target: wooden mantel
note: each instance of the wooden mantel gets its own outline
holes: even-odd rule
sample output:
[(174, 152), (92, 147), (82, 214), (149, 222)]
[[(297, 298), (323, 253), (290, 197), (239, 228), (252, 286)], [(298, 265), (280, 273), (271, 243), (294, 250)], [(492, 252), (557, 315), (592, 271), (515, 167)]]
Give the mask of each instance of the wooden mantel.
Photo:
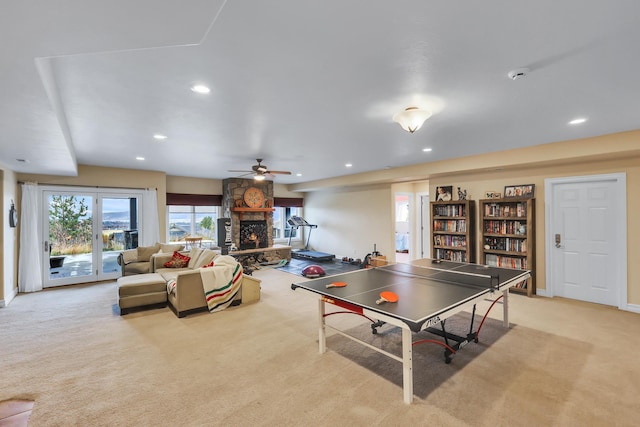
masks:
[(239, 219), (243, 221), (243, 214), (247, 212), (262, 212), (264, 215), (266, 221), (266, 214), (269, 212), (273, 212), (276, 210), (273, 208), (260, 208), (238, 207), (232, 207), (234, 208), (230, 208), (230, 211), (239, 213)]

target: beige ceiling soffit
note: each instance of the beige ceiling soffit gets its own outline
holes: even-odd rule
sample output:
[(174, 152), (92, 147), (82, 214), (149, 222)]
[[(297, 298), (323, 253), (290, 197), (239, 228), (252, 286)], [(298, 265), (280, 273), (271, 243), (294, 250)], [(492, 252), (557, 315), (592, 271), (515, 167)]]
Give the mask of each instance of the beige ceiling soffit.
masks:
[(78, 168), (77, 159), (68, 123), (61, 100), (53, 71), (51, 65), (51, 60), (47, 58), (35, 58), (35, 64), (42, 82), (50, 104), (56, 117), (67, 146), (68, 152), (72, 160), (75, 172), (77, 175)]

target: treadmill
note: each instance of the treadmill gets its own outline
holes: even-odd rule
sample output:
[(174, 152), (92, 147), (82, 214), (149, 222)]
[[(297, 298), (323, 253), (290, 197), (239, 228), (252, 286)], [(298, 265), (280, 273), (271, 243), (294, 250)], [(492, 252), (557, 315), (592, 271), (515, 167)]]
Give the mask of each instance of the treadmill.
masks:
[[(308, 248), (312, 229), (317, 228), (317, 225), (308, 223), (304, 218), (297, 216), (291, 216), (287, 221), (293, 231), (300, 228), (309, 227), (309, 232), (306, 239), (306, 243), (304, 249), (292, 250), (291, 257), (298, 259), (311, 260), (320, 262), (333, 260), (336, 256), (334, 254), (330, 254), (323, 252), (309, 250)], [(293, 233), (290, 231), (288, 245), (291, 246), (291, 240)]]

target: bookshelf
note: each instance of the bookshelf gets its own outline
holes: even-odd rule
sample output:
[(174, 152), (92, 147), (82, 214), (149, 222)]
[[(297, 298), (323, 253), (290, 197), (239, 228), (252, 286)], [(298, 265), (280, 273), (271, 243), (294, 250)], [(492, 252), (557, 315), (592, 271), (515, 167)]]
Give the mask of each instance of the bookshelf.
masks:
[(534, 199), (528, 198), (505, 198), (501, 199), (490, 199), (480, 200), (480, 218), (481, 238), (479, 263), (486, 265), (530, 270), (532, 274), (531, 278), (511, 288), (512, 292), (525, 294), (530, 296), (536, 293), (534, 273), (535, 269), (535, 242)]
[(475, 202), (468, 200), (461, 200), (457, 201), (438, 201), (430, 202), (431, 220), (431, 250), (432, 258), (463, 262), (475, 262)]

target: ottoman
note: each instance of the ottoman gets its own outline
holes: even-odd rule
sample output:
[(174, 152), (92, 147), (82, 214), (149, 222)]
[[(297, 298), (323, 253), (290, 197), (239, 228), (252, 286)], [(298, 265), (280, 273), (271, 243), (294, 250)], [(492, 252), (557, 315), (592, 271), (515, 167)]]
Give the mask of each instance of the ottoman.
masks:
[(159, 308), (167, 306), (167, 295), (166, 282), (160, 274), (153, 273), (120, 277), (117, 281), (118, 287), (118, 303), (120, 310), (120, 315), (127, 314), (135, 309), (142, 308)]

